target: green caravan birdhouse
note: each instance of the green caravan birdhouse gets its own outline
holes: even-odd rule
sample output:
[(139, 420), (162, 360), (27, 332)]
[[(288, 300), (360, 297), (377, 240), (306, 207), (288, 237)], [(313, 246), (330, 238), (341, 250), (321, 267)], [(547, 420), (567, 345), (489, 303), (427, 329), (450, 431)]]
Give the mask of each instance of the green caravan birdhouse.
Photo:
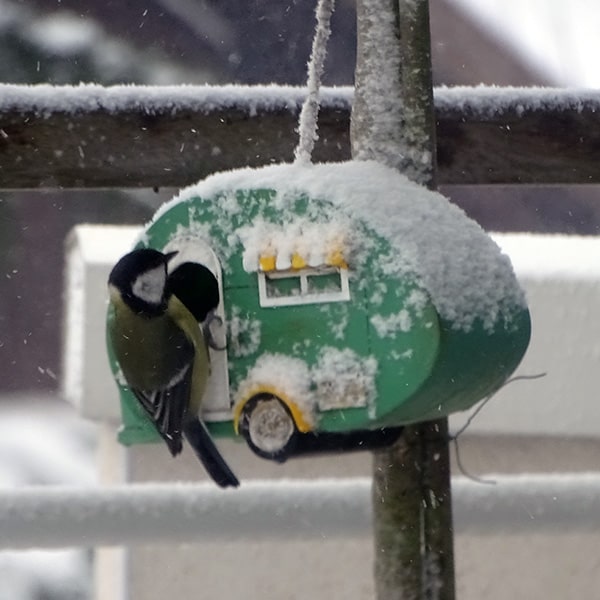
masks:
[[(211, 319), (211, 375), (201, 415), (214, 435), (242, 436), (259, 456), (280, 460), (307, 449), (366, 447), (389, 442), (403, 425), (436, 418), (468, 408), (500, 387), (518, 365), (530, 341), (530, 319), (524, 298), (508, 259), (481, 228), (439, 194), (418, 186), (393, 170), (369, 161), (316, 165), (282, 165), (217, 174), (189, 188), (159, 210), (138, 245), (179, 252), (169, 265), (173, 271), (185, 263), (200, 263), (209, 270), (213, 288), (219, 291), (217, 318)], [(119, 365), (111, 360), (120, 391), (124, 423), (120, 439), (127, 444), (159, 439), (119, 375)], [(206, 278), (190, 276), (181, 289), (190, 310), (206, 288)]]

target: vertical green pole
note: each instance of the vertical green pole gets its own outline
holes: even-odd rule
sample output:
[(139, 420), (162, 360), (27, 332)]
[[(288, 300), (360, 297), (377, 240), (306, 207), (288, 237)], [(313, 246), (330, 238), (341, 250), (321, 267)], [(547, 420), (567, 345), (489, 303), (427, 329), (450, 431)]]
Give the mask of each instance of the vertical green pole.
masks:
[[(355, 94), (351, 128), (353, 155), (355, 159), (376, 160), (398, 169), (418, 183), (431, 187), (435, 186), (435, 127), (431, 75), (431, 55), (428, 0), (357, 0), (358, 43)], [(447, 419), (408, 426), (401, 438), (393, 447), (375, 453), (373, 491), (376, 591), (378, 600), (454, 600), (453, 535)]]

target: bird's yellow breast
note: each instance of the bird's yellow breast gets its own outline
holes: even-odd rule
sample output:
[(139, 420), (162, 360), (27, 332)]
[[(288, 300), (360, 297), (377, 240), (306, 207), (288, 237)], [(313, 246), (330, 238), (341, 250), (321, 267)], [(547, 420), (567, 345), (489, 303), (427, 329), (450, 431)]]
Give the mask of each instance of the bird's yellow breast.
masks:
[(192, 363), (192, 386), (189, 411), (198, 412), (209, 374), (209, 358), (200, 327), (191, 314), (174, 295), (170, 298), (167, 310), (164, 314), (150, 318), (136, 314), (129, 309), (121, 297), (110, 294), (114, 310), (114, 318), (109, 328), (109, 332), (114, 351), (124, 376), (130, 386), (145, 391), (162, 389), (167, 386), (186, 364)]

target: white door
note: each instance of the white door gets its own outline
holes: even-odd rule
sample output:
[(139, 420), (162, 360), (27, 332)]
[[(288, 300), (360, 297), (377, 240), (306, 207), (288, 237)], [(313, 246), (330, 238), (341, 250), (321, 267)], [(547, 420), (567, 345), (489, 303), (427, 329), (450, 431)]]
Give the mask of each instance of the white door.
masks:
[[(169, 272), (173, 270), (183, 263), (188, 262), (200, 263), (209, 269), (215, 276), (218, 282), (220, 303), (215, 313), (222, 321), (214, 320), (211, 325), (211, 330), (217, 347), (225, 347), (226, 341), (226, 332), (223, 297), (222, 273), (218, 258), (210, 246), (202, 239), (189, 235), (175, 238), (164, 248), (164, 252), (177, 250), (178, 254), (169, 262)], [(203, 419), (207, 421), (231, 420), (231, 410), (229, 392), (227, 350), (217, 350), (209, 348), (211, 363), (211, 373), (202, 405)]]

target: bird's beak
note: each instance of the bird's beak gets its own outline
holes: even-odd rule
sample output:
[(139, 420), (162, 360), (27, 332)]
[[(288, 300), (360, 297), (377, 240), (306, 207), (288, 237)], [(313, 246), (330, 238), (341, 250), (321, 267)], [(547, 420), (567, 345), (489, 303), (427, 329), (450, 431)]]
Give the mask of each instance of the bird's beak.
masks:
[(165, 253), (165, 263), (167, 263), (171, 261), (178, 253), (178, 251), (171, 251), (173, 252)]

